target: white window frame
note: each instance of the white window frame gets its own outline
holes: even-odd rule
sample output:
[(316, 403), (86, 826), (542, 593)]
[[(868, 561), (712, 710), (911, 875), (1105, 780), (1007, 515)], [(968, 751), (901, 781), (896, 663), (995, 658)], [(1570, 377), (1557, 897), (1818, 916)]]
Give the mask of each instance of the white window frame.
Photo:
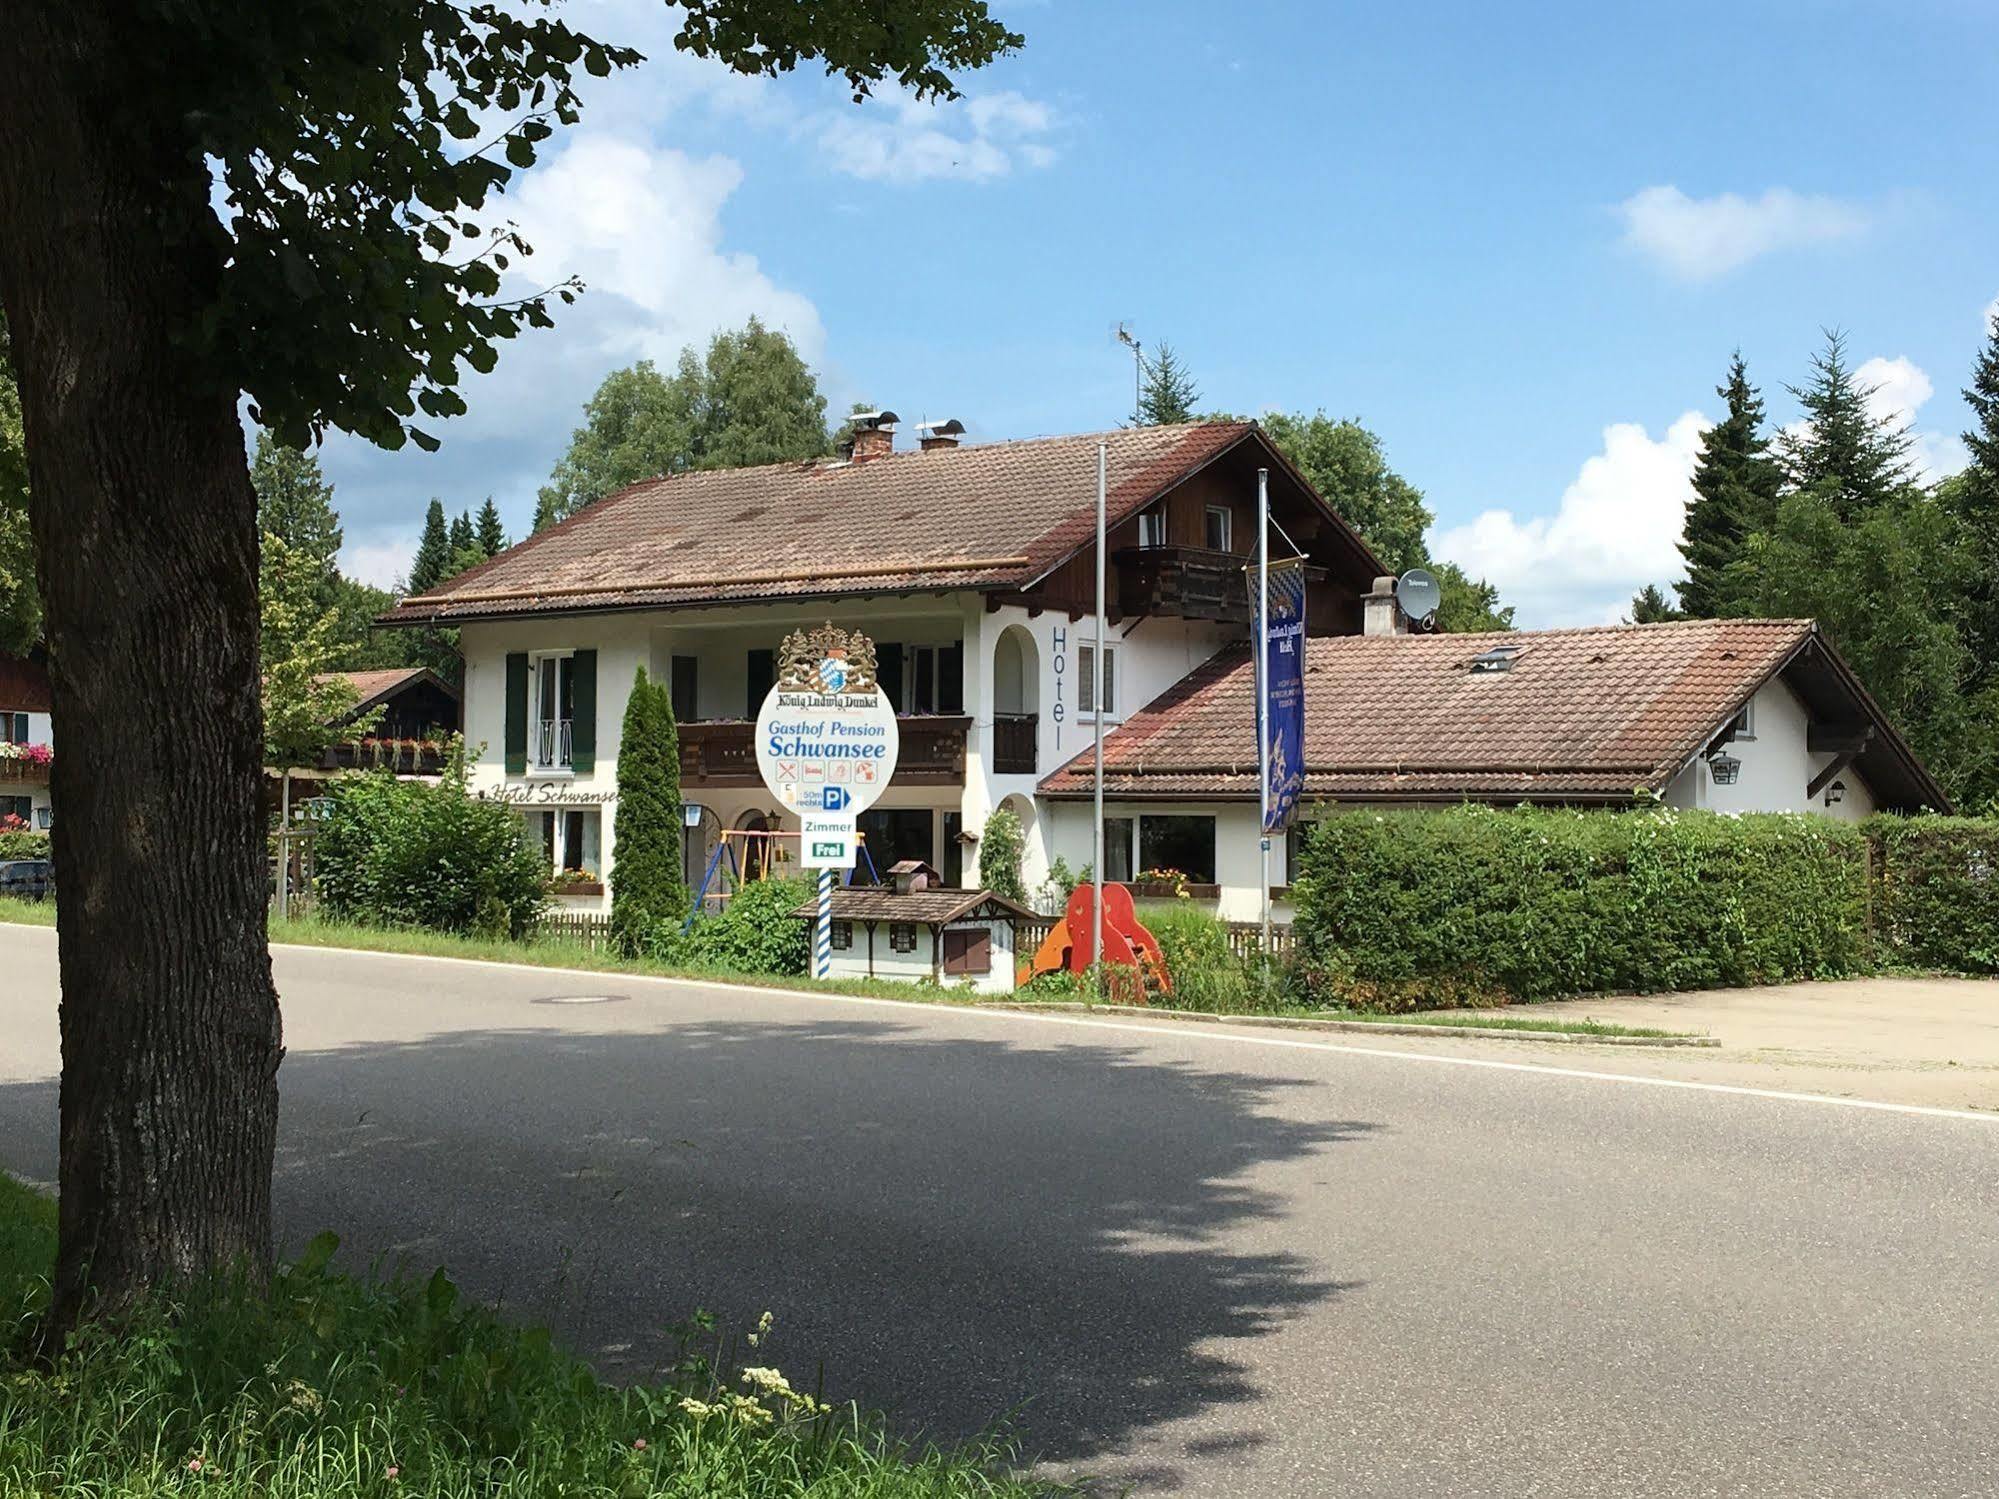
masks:
[[(555, 670), (553, 693), (558, 710), (563, 697), (563, 683), (570, 678), (573, 649), (529, 652), (529, 772), (543, 776), (573, 776), (573, 720), (545, 719), (542, 715), (542, 682), (544, 665), (553, 663)], [(545, 752), (552, 752), (554, 758), (545, 758)]]
[[(1229, 507), (1222, 505), (1209, 505), (1204, 508), (1204, 542), (1209, 550), (1232, 553), (1232, 527), (1233, 513)], [(1216, 518), (1220, 519), (1220, 545), (1216, 546), (1209, 542), (1207, 537), (1208, 523)]]
[(1138, 546), (1143, 549), (1156, 549), (1166, 547), (1166, 512), (1162, 505), (1140, 513), (1137, 520)]
[[(602, 853), (602, 809), (595, 807), (553, 806), (532, 809), (531, 816), (548, 819), (535, 833), (549, 850), (550, 876), (559, 875), (569, 868), (568, 821), (571, 814), (580, 815), (584, 853), (579, 854), (578, 867), (599, 881), (603, 880)], [(594, 821), (596, 829), (594, 858), (589, 852), (592, 841), (590, 830)]]
[(1731, 723), (1734, 727), (1732, 739), (1738, 742), (1752, 742), (1756, 739), (1755, 724), (1755, 701), (1753, 697), (1743, 705)]
[[(1096, 647), (1094, 642), (1085, 642), (1077, 650), (1078, 674), (1076, 697), (1078, 713), (1090, 717), (1097, 716), (1093, 695), (1094, 686), (1092, 664), (1092, 654)], [(1118, 689), (1117, 672), (1119, 649), (1117, 641), (1105, 644), (1104, 680), (1107, 705), (1103, 714), (1107, 720), (1118, 718)]]

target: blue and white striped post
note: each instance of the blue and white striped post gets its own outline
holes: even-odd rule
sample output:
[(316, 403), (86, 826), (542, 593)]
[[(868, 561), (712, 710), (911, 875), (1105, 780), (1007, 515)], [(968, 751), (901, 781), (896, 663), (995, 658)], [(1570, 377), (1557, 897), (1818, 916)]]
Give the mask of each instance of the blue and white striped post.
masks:
[(830, 978), (831, 965), (831, 918), (835, 871), (830, 868), (821, 868), (818, 872), (817, 905), (815, 925), (813, 976), (820, 979)]

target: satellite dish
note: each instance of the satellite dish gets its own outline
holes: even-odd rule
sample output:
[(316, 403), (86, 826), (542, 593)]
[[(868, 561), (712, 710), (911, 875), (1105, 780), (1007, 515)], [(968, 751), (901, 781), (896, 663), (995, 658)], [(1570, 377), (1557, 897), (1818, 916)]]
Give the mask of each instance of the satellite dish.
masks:
[(1403, 613), (1413, 621), (1424, 624), (1433, 620), (1439, 609), (1442, 601), (1441, 587), (1435, 575), (1425, 569), (1417, 568), (1405, 572), (1397, 581), (1395, 589), (1396, 600)]

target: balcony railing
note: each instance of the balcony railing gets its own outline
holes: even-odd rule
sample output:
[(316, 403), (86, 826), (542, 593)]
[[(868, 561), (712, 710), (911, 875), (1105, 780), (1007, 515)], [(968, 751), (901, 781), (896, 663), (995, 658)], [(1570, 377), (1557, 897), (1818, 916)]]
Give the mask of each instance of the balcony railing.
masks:
[(1188, 547), (1164, 546), (1124, 549), (1114, 553), (1118, 607), (1123, 615), (1167, 614), (1182, 617), (1247, 623), (1251, 619), (1249, 590), (1242, 555)]
[(542, 770), (572, 767), (572, 719), (543, 719), (538, 721), (533, 765)]
[[(714, 787), (761, 785), (753, 747), (754, 725), (747, 720), (703, 721), (682, 722), (678, 727), (682, 784)], [(891, 785), (962, 785), (969, 718), (962, 716), (900, 716), (898, 766)]]
[(1030, 714), (996, 714), (994, 720), (993, 771), (1000, 774), (1032, 774), (1037, 770), (1038, 716)]

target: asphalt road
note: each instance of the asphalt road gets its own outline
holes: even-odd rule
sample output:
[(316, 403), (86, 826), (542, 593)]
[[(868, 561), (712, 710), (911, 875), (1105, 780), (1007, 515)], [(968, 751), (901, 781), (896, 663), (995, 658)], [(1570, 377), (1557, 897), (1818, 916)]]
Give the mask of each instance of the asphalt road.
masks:
[[(1364, 1495), (1989, 1495), (1999, 1488), (1998, 1121), (1616, 1079), (1618, 1055), (1459, 1040), (1359, 1042), (770, 995), (697, 985), (294, 949), (275, 955), (290, 1041), (275, 1200), (288, 1244), (335, 1225), (353, 1258), (450, 1264), (465, 1284), (557, 1329), (608, 1372), (642, 1373), (668, 1351), (667, 1327), (698, 1305), (739, 1326), (775, 1311), (774, 1363), (939, 1435), (969, 1432), (1012, 1407), (1023, 1443), (1057, 1471), (1112, 1475), (1144, 1493)], [(56, 980), (52, 932), (0, 927), (0, 1164), (36, 1178), (54, 1174)], [(558, 1006), (536, 1000), (598, 992), (616, 1003)]]

